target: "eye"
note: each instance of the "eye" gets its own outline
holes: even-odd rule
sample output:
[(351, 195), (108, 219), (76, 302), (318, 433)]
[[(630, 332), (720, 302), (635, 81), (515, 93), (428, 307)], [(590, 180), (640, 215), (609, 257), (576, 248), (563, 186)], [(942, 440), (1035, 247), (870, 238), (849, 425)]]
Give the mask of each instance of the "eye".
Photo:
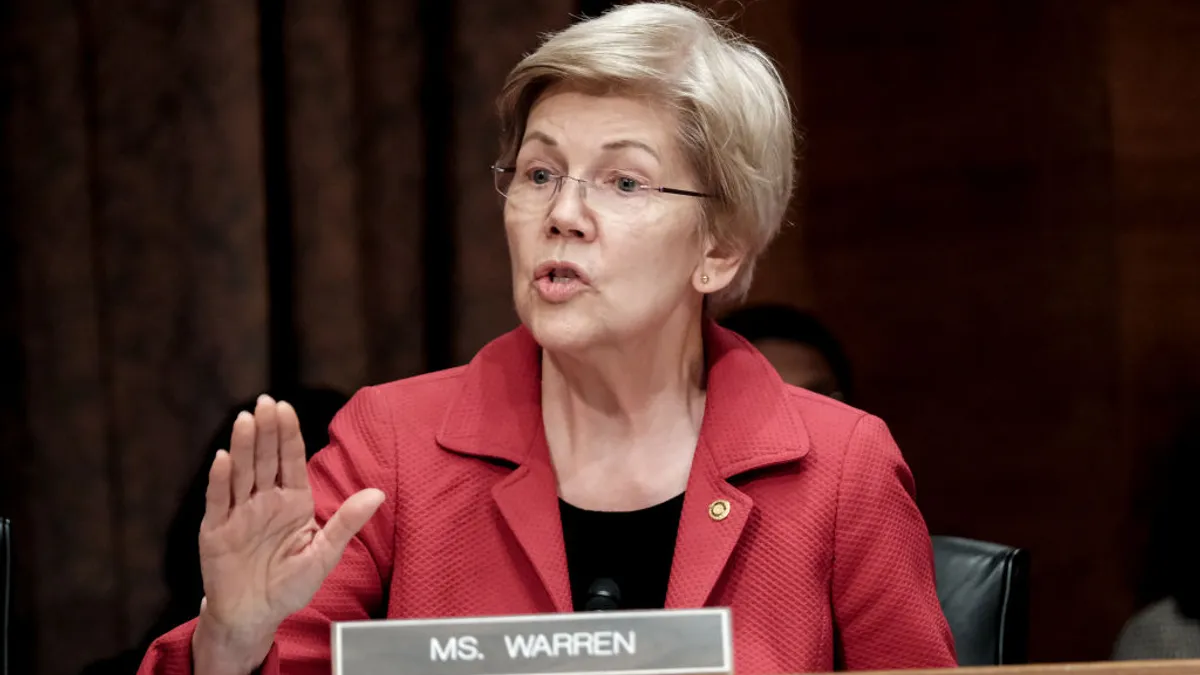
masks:
[(529, 180), (536, 185), (545, 185), (552, 182), (556, 176), (552, 172), (544, 168), (533, 168), (526, 172)]
[(614, 181), (614, 183), (618, 190), (628, 193), (633, 193), (639, 191), (642, 187), (641, 182), (636, 179), (626, 176), (617, 176)]

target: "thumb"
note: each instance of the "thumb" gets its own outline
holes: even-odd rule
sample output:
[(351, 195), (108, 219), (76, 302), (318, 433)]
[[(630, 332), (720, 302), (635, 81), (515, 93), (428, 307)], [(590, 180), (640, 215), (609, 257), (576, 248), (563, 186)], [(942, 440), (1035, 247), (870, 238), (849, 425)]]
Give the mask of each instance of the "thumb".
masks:
[(329, 548), (330, 562), (334, 563), (339, 559), (348, 543), (366, 524), (385, 500), (385, 495), (380, 489), (368, 488), (350, 496), (328, 521), (322, 530), (322, 534)]

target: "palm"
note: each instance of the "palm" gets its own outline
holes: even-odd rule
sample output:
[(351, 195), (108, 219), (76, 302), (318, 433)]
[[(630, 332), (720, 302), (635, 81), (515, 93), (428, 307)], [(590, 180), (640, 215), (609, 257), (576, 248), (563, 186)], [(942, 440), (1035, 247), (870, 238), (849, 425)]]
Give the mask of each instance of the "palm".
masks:
[(254, 416), (244, 413), (235, 421), (229, 453), (219, 452), (211, 468), (206, 511), (199, 539), (207, 612), (220, 624), (253, 628), (276, 625), (289, 615), (306, 606), (335, 565), (350, 538), (364, 525), (383, 499), (378, 490), (366, 490), (349, 498), (322, 530), (315, 519), (312, 493), (307, 481), (306, 456), (295, 413), (286, 403), (276, 404), (265, 397), (259, 401)]

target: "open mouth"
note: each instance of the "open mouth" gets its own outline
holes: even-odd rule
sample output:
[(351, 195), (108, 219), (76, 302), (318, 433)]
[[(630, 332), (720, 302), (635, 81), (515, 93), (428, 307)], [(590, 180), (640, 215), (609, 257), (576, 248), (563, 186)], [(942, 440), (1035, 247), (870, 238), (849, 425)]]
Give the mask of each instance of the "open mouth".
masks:
[(567, 284), (575, 282), (587, 284), (588, 280), (580, 268), (572, 264), (555, 261), (544, 263), (537, 268), (535, 275), (535, 280), (545, 280), (553, 284)]
[(567, 268), (554, 268), (549, 271), (547, 278), (553, 283), (565, 283), (576, 280), (579, 278), (577, 273), (573, 269)]

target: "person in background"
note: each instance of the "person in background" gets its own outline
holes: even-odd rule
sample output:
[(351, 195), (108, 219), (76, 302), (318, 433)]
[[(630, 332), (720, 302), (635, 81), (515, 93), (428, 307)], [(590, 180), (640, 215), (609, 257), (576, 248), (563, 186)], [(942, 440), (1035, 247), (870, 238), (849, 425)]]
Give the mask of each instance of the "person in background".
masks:
[(1192, 414), (1175, 439), (1150, 494), (1156, 495), (1156, 511), (1152, 519), (1142, 593), (1146, 606), (1126, 622), (1114, 645), (1113, 660), (1200, 659), (1200, 490), (1196, 487), (1200, 472), (1200, 410)]
[(853, 388), (850, 364), (840, 344), (830, 331), (812, 315), (794, 307), (780, 304), (765, 304), (744, 307), (733, 311), (720, 320), (721, 325), (741, 335), (754, 345), (776, 368), (785, 382), (850, 404), (854, 403)]
[[(241, 402), (231, 408), (218, 425), (202, 453), (203, 460), (198, 471), (191, 480), (168, 529), (163, 564), (163, 578), (167, 591), (167, 602), (138, 645), (121, 653), (89, 664), (80, 675), (134, 675), (152, 641), (170, 629), (195, 617), (204, 594), (197, 536), (205, 511), (205, 495), (210, 461), (227, 442), (230, 429), (239, 413), (254, 407), (254, 399)], [(273, 395), (292, 403), (303, 422), (301, 432), (309, 459), (329, 442), (328, 427), (335, 415), (350, 399), (346, 394), (329, 388), (300, 386), (277, 390)]]
[(332, 623), (339, 621), (563, 613), (588, 609), (601, 584), (619, 609), (726, 607), (731, 609), (734, 669), (739, 675), (956, 666), (953, 639), (936, 595), (931, 540), (915, 501), (913, 478), (883, 420), (786, 383), (759, 352), (708, 317), (745, 297), (756, 261), (780, 229), (793, 188), (795, 127), (785, 85), (770, 58), (729, 27), (679, 3), (631, 3), (551, 35), (511, 71), (499, 96), (500, 153), (491, 171), (500, 197), (519, 327), (484, 346), (468, 365), (363, 389), (336, 415), (327, 446), (306, 466), (294, 408), (265, 396), (234, 422), (229, 447), (212, 462), (199, 541), (205, 593), (198, 616), (150, 645), (142, 674), (329, 675)]

